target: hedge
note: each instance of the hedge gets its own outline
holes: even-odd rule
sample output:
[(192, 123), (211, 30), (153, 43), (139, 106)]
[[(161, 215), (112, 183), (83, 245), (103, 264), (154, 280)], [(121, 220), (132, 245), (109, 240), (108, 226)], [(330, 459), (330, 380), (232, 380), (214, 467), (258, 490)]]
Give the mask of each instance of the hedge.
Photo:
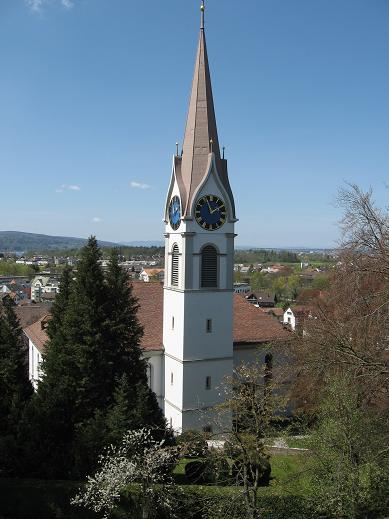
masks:
[(70, 498), (76, 494), (81, 484), (77, 482), (65, 481), (54, 481), (0, 478), (0, 519), (96, 519), (98, 515), (83, 509), (77, 509), (70, 505)]
[[(72, 507), (69, 503), (70, 499), (77, 491), (81, 484), (75, 482), (59, 481), (15, 480), (0, 479), (0, 519), (97, 519), (99, 515), (83, 509)], [(180, 519), (223, 519), (227, 516), (231, 519), (245, 519), (246, 515), (239, 489), (228, 487), (219, 487), (189, 485), (180, 487), (180, 508), (177, 512)], [(307, 509), (305, 502), (300, 496), (290, 496), (270, 495), (267, 488), (267, 494), (260, 493), (259, 501), (261, 512), (260, 519), (300, 519), (304, 517), (312, 517)], [(118, 508), (112, 516), (112, 519), (141, 519), (137, 496), (137, 488), (135, 485), (128, 488), (124, 495)], [(169, 516), (159, 512), (155, 519), (169, 519)]]

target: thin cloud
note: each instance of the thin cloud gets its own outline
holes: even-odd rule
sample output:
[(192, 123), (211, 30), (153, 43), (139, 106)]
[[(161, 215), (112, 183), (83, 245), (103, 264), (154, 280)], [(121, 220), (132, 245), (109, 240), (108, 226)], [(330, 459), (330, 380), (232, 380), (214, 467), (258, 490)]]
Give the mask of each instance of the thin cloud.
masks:
[(130, 187), (132, 188), (146, 190), (151, 188), (151, 186), (145, 183), (141, 183), (136, 181), (131, 181), (130, 183)]
[(74, 0), (25, 0), (26, 4), (33, 12), (40, 13), (44, 7), (50, 3), (59, 3), (64, 9), (69, 10), (74, 7)]
[(39, 12), (41, 9), (43, 5), (45, 0), (26, 0), (26, 3), (29, 8), (33, 11), (35, 12)]
[(81, 190), (80, 186), (73, 184), (71, 185), (63, 184), (58, 188), (56, 190), (57, 193), (61, 193), (68, 190), (69, 191), (79, 191)]
[(93, 216), (92, 222), (97, 223), (103, 222), (101, 221), (103, 220), (99, 217), (95, 216), (94, 218)]

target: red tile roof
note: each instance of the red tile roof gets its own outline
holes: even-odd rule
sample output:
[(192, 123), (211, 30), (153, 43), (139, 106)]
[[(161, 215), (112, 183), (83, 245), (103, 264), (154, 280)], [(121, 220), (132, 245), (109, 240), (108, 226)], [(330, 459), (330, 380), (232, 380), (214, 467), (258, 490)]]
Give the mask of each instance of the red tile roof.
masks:
[(45, 330), (45, 325), (49, 316), (49, 313), (40, 319), (36, 322), (24, 329), (24, 332), (27, 336), (41, 353), (43, 352), (46, 341), (47, 343), (48, 338), (47, 334)]
[(139, 302), (138, 318), (144, 329), (144, 335), (141, 341), (141, 348), (149, 350), (158, 350), (163, 348), (163, 287), (161, 283), (146, 283), (140, 282), (133, 282), (133, 294), (138, 298)]
[[(290, 332), (286, 331), (283, 326), (262, 309), (253, 306), (238, 294), (234, 294), (234, 317), (233, 330), (234, 344), (257, 344), (265, 342), (280, 340), (286, 340), (290, 338)], [(133, 292), (139, 301), (138, 319), (144, 328), (144, 335), (141, 341), (141, 347), (145, 350), (163, 350), (163, 286), (159, 283), (153, 283), (133, 282)], [(24, 329), (26, 334), (38, 348), (41, 352), (47, 339), (46, 331), (42, 330), (41, 320)]]
[(261, 308), (257, 308), (235, 293), (234, 298), (234, 321), (233, 332), (234, 344), (241, 343), (259, 343), (280, 340), (286, 340), (290, 338), (290, 333), (284, 329), (282, 325)]

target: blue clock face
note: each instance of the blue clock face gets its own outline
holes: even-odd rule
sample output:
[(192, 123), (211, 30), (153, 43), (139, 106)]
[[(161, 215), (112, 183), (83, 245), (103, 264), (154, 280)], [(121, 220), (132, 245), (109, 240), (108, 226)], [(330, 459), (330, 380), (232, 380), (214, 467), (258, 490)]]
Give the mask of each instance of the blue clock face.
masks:
[(226, 208), (224, 202), (217, 195), (207, 195), (200, 198), (197, 202), (195, 210), (195, 215), (197, 223), (205, 230), (212, 231), (219, 229), (226, 222)]
[(180, 200), (178, 196), (174, 196), (171, 200), (170, 204), (169, 205), (169, 220), (170, 224), (174, 231), (178, 229), (180, 225), (181, 213), (181, 209)]

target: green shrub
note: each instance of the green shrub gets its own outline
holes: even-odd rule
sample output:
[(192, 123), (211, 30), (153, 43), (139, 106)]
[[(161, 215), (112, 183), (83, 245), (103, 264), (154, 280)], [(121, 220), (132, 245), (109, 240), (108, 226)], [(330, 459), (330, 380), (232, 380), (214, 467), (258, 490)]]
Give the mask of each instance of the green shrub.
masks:
[(181, 455), (185, 457), (192, 458), (205, 457), (208, 451), (208, 445), (202, 432), (190, 430), (183, 433), (176, 438), (177, 444), (180, 448)]
[[(258, 479), (259, 486), (268, 486), (270, 481), (271, 469), (270, 461), (266, 458), (261, 458), (258, 463), (246, 463), (246, 468), (248, 476), (248, 480), (250, 484), (253, 484), (256, 476), (257, 469), (259, 473), (259, 481)], [(243, 484), (243, 478), (244, 466), (243, 461), (238, 459), (239, 460), (234, 461), (232, 468), (232, 477), (239, 485)]]
[(207, 482), (207, 475), (208, 469), (206, 461), (196, 460), (198, 461), (192, 461), (186, 464), (185, 469), (185, 475), (187, 479), (190, 483), (197, 484), (203, 484)]
[(214, 456), (208, 459), (205, 473), (207, 482), (218, 485), (223, 486), (229, 485), (231, 482), (230, 471), (230, 467), (226, 459)]

